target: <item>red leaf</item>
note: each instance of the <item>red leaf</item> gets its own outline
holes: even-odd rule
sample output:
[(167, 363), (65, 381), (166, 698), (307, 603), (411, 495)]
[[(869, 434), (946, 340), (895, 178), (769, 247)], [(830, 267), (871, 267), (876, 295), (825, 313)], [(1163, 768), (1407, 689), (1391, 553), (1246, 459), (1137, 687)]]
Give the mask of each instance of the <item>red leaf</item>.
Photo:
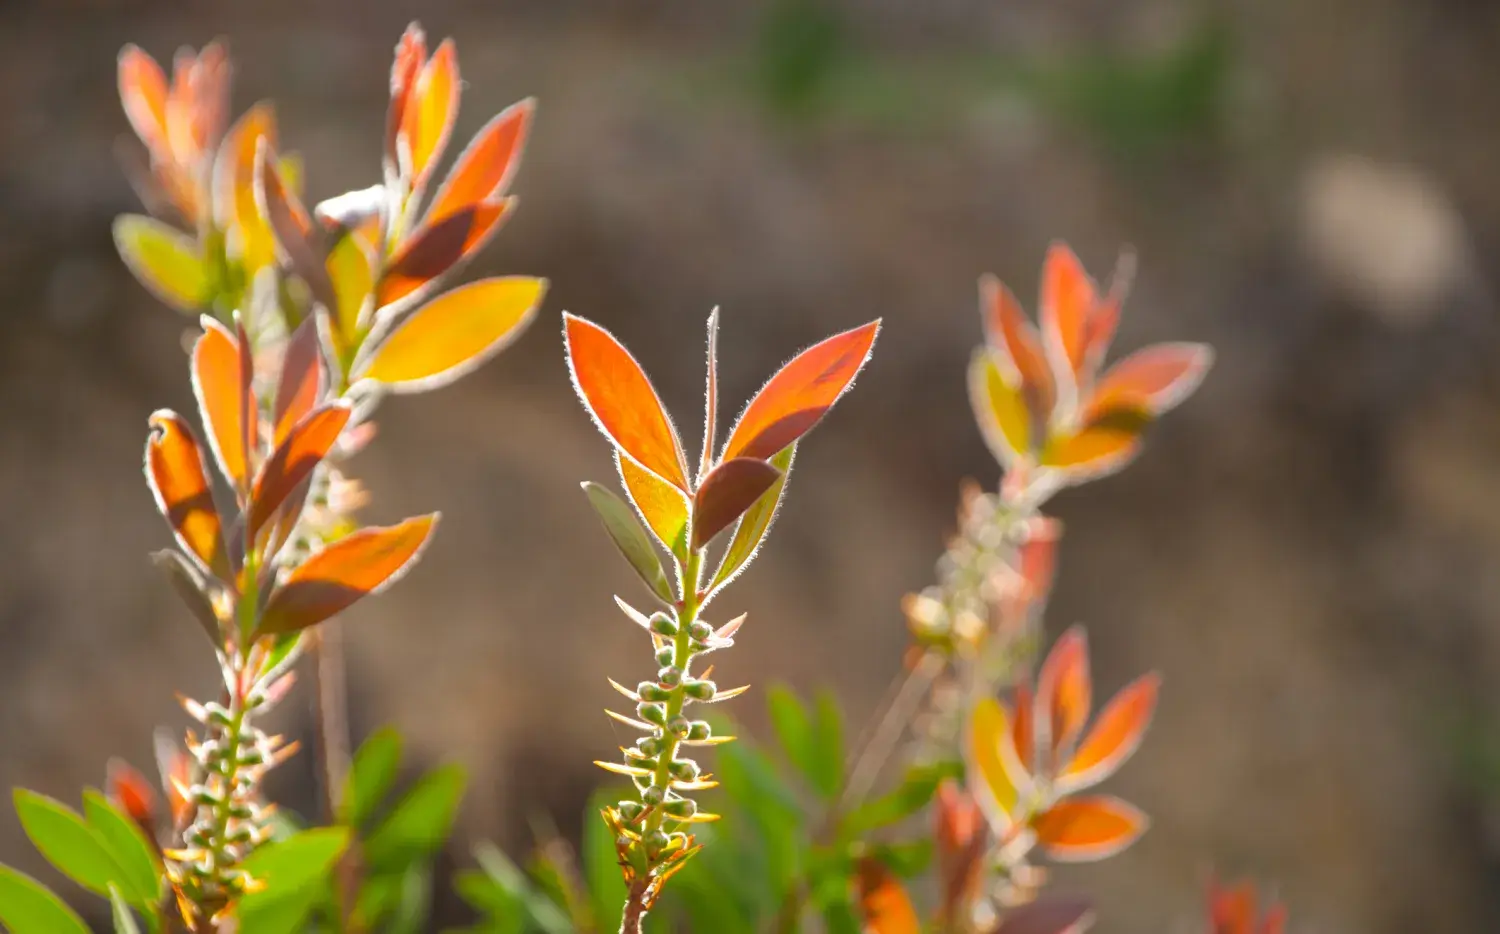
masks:
[(1035, 734), (1034, 729), (1036, 721), (1035, 699), (1030, 681), (1023, 679), (1016, 686), (1013, 699), (1015, 708), (1014, 721), (1012, 728), (1012, 743), (1022, 767), (1029, 772), (1037, 771), (1038, 751), (1035, 747)]
[(1051, 412), (1055, 404), (1056, 391), (1052, 375), (1037, 331), (1026, 319), (1019, 303), (1011, 291), (995, 277), (987, 275), (980, 279), (982, 313), (987, 342), (995, 352), (997, 362), (1008, 385), (1021, 387), (1030, 407), (1043, 415)]
[(170, 146), (167, 139), (166, 122), (166, 107), (168, 92), (166, 77), (159, 64), (148, 54), (133, 44), (128, 44), (121, 50), (118, 60), (118, 84), (123, 107), (130, 123), (138, 136), (146, 146), (155, 162), (170, 158)]
[(1037, 689), (1037, 725), (1039, 737), (1046, 737), (1038, 745), (1051, 751), (1053, 759), (1046, 766), (1050, 768), (1060, 768), (1059, 755), (1076, 740), (1088, 717), (1091, 705), (1091, 684), (1086, 633), (1081, 626), (1073, 626), (1059, 638), (1049, 653), (1039, 674)]
[(352, 411), (347, 403), (338, 401), (314, 410), (293, 426), (262, 467), (256, 479), (249, 511), (250, 534), (253, 539), (294, 492), (300, 488), (331, 449), (349, 420)]
[(1134, 409), (1155, 417), (1180, 404), (1200, 385), (1213, 361), (1213, 349), (1205, 344), (1183, 343), (1165, 343), (1147, 347), (1121, 360), (1103, 375), (1088, 403), (1086, 420), (1120, 409)]
[(1132, 252), (1125, 251), (1118, 260), (1105, 296), (1097, 303), (1085, 325), (1083, 370), (1085, 374), (1095, 374), (1101, 366), (1116, 332), (1123, 305), (1135, 274), (1135, 258)]
[(406, 113), (414, 93), (421, 67), (426, 58), (425, 36), (419, 25), (413, 21), (407, 28), (396, 46), (390, 81), (390, 103), (387, 115), (385, 157), (388, 172), (395, 174), (399, 169), (401, 161), (397, 149), (397, 141), (406, 119)]
[(1094, 909), (1086, 899), (1063, 896), (1048, 896), (1008, 911), (1003, 921), (993, 934), (1081, 934), (1093, 926), (1095, 919)]
[(866, 857), (860, 861), (856, 877), (859, 899), (859, 907), (865, 934), (921, 934), (921, 923), (906, 891), (886, 866), (877, 859)]
[(111, 803), (137, 823), (146, 833), (149, 839), (155, 839), (156, 823), (159, 804), (158, 797), (152, 785), (142, 773), (123, 760), (113, 757), (107, 764), (106, 783), (106, 794)]
[(699, 550), (752, 507), (758, 499), (780, 479), (782, 473), (765, 461), (748, 458), (736, 458), (723, 462), (709, 472), (695, 493), (692, 520), (693, 535), (692, 549)]
[(200, 565), (223, 580), (229, 580), (227, 555), (222, 536), (222, 524), (211, 493), (200, 448), (185, 420), (175, 413), (164, 410), (153, 413), (149, 421), (152, 431), (145, 447), (145, 469), (148, 483), (159, 510), (169, 523), (183, 549), (196, 558)]
[(310, 316), (293, 332), (285, 347), (275, 402), (273, 444), (281, 445), (294, 425), (311, 411), (321, 393), (324, 379), (321, 349), (315, 319)]
[(393, 527), (362, 529), (317, 552), (293, 570), (272, 594), (266, 605), (256, 632), (257, 637), (299, 631), (334, 616), (368, 594), (377, 592), (397, 580), (415, 562), (438, 520), (438, 514), (409, 519)]
[(1044, 261), (1039, 317), (1044, 345), (1053, 369), (1058, 377), (1067, 376), (1070, 381), (1076, 380), (1084, 358), (1087, 322), (1098, 300), (1095, 285), (1082, 266), (1077, 256), (1064, 243), (1056, 242), (1051, 245)]
[(1149, 823), (1144, 814), (1132, 805), (1114, 797), (1099, 796), (1065, 799), (1034, 819), (1033, 825), (1039, 844), (1051, 858), (1058, 861), (1075, 862), (1101, 860), (1122, 851), (1142, 835)]
[(727, 460), (739, 457), (767, 460), (811, 430), (851, 384), (869, 357), (881, 323), (877, 320), (856, 328), (830, 337), (802, 352), (773, 376), (749, 404), (730, 435), (722, 459)]
[(564, 332), (567, 357), (575, 389), (603, 433), (626, 455), (642, 467), (682, 490), (688, 491), (684, 458), (676, 432), (655, 391), (639, 364), (609, 332), (587, 320), (564, 313)]
[[(253, 431), (254, 425), (246, 416), (257, 411), (250, 389), (252, 376), (239, 341), (221, 324), (206, 315), (202, 320), (204, 330), (194, 346), (192, 356), (192, 383), (212, 451), (221, 471), (238, 492), (248, 489), (249, 459), (246, 444), (248, 431)], [(255, 448), (252, 437), (250, 449)]]
[(436, 193), (424, 219), (424, 224), (432, 224), (463, 209), (494, 199), (505, 191), (519, 164), (519, 158), (528, 136), (531, 120), (535, 110), (535, 101), (529, 98), (512, 105), (490, 120), (476, 135), (457, 159), (453, 168)]
[(1161, 680), (1159, 674), (1151, 673), (1138, 679), (1119, 692), (1103, 709), (1077, 751), (1058, 778), (1057, 784), (1060, 789), (1077, 790), (1100, 782), (1118, 769), (1138, 748), (1155, 710)]
[(481, 248), (495, 233), (514, 207), (514, 199), (508, 198), (483, 202), (443, 217), (433, 224), (425, 224), (403, 241), (392, 256), (379, 285), (377, 306), (385, 307), (414, 292)]
[(402, 113), (402, 136), (409, 147), (413, 176), (410, 184), (413, 191), (420, 191), (446, 146), (458, 108), (460, 85), (457, 57), (453, 41), (449, 39), (443, 41), (422, 69)]

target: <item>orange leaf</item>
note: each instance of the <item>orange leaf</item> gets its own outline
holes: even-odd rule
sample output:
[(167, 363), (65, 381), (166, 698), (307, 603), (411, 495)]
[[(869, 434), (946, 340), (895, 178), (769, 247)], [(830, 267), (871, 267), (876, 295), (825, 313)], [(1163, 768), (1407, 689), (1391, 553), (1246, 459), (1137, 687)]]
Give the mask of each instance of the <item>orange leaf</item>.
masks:
[(320, 251), (313, 243), (313, 220), (299, 197), (288, 183), (281, 163), (265, 136), (257, 141), (255, 180), (255, 196), (258, 209), (269, 225), (280, 253), (285, 256), (293, 271), (304, 280), (316, 300), (331, 310), (336, 308), (337, 300)]
[(1033, 417), (1020, 386), (1007, 383), (996, 362), (995, 352), (981, 346), (972, 355), (968, 376), (969, 398), (981, 433), (992, 454), (1008, 470), (1022, 458), (1030, 455), (1032, 448)]
[(275, 261), (275, 244), (270, 229), (255, 201), (255, 168), (259, 140), (264, 138), (273, 150), (277, 144), (274, 108), (269, 102), (260, 102), (245, 113), (228, 132), (215, 160), (213, 208), (216, 220), (230, 238), (248, 271), (252, 273)]
[(118, 84), (123, 107), (130, 123), (138, 136), (146, 146), (155, 162), (170, 158), (170, 148), (166, 134), (166, 107), (168, 88), (165, 75), (159, 64), (148, 54), (133, 44), (128, 44), (122, 48), (118, 58)]
[(1076, 740), (1088, 717), (1091, 705), (1091, 682), (1086, 631), (1080, 626), (1073, 626), (1058, 639), (1049, 653), (1039, 673), (1036, 698), (1039, 747), (1051, 750), (1052, 758), (1046, 765), (1051, 768), (1060, 767), (1060, 754)]
[(1149, 416), (1137, 409), (1121, 408), (1098, 414), (1075, 433), (1050, 438), (1039, 459), (1042, 466), (1062, 471), (1070, 482), (1075, 484), (1113, 474), (1128, 465), (1140, 452), (1142, 435)]
[(864, 934), (921, 934), (921, 923), (909, 897), (903, 887), (886, 866), (877, 859), (866, 857), (859, 862), (856, 878)]
[(529, 98), (512, 105), (493, 118), (482, 128), (459, 156), (453, 168), (437, 192), (425, 216), (424, 224), (433, 224), (463, 209), (494, 199), (505, 191), (519, 164), (519, 157), (526, 141), (536, 102)]
[(646, 524), (661, 543), (673, 554), (685, 561), (687, 553), (686, 532), (689, 514), (689, 501), (681, 490), (640, 467), (632, 459), (623, 456), (616, 450), (616, 463), (629, 497)]
[(1012, 745), (1022, 767), (1028, 771), (1036, 771), (1039, 756), (1035, 746), (1035, 700), (1030, 682), (1023, 679), (1015, 687), (1013, 702), (1015, 706), (1014, 721), (1012, 728)]
[(514, 198), (506, 198), (481, 202), (441, 218), (434, 223), (422, 225), (395, 250), (379, 284), (377, 306), (385, 307), (414, 292), (481, 248), (495, 233), (514, 207)]
[(1032, 820), (1039, 844), (1053, 860), (1069, 862), (1095, 861), (1109, 857), (1125, 849), (1145, 832), (1149, 822), (1145, 815), (1132, 805), (1114, 797), (1099, 796), (1065, 799)]
[(692, 547), (695, 551), (704, 547), (716, 536), (750, 509), (781, 477), (781, 472), (766, 461), (743, 457), (724, 461), (708, 473), (695, 493), (692, 520)]
[(1161, 680), (1159, 674), (1151, 673), (1138, 679), (1119, 692), (1103, 709), (1075, 754), (1057, 779), (1057, 787), (1067, 793), (1096, 784), (1115, 772), (1138, 748), (1155, 710)]
[(460, 84), (456, 51), (452, 39), (443, 41), (422, 69), (402, 114), (402, 135), (410, 150), (412, 174), (411, 188), (414, 192), (421, 190), (447, 143), (458, 107)]
[(1022, 388), (1033, 408), (1042, 413), (1050, 413), (1055, 404), (1056, 390), (1038, 332), (1026, 319), (1019, 303), (1012, 292), (994, 276), (986, 275), (980, 281), (982, 314), (987, 343), (995, 352), (997, 363), (1008, 385)]
[(106, 783), (106, 794), (111, 803), (142, 827), (149, 839), (155, 839), (157, 814), (159, 805), (158, 797), (154, 788), (141, 772), (123, 760), (113, 757), (107, 764)]
[(1098, 300), (1095, 285), (1082, 266), (1077, 256), (1064, 243), (1054, 242), (1045, 257), (1042, 278), (1039, 316), (1044, 346), (1055, 373), (1075, 381), (1084, 359), (1087, 322)]
[(445, 293), (411, 314), (380, 344), (358, 375), (388, 384), (398, 392), (423, 391), (445, 385), (466, 374), (511, 343), (532, 319), (549, 285), (546, 279), (523, 277), (499, 277), (472, 282)]
[(287, 342), (283, 357), (275, 402), (273, 443), (278, 446), (284, 442), (292, 427), (311, 411), (321, 393), (324, 378), (320, 343), (314, 318), (309, 317), (296, 328)]
[(1200, 385), (1213, 361), (1213, 349), (1205, 344), (1183, 343), (1165, 343), (1147, 347), (1121, 360), (1104, 374), (1088, 403), (1086, 420), (1120, 409), (1136, 409), (1155, 417), (1180, 404)]
[(426, 57), (425, 36), (418, 24), (413, 22), (406, 29), (396, 47), (390, 82), (390, 103), (387, 115), (385, 157), (388, 173), (395, 174), (403, 162), (398, 153), (398, 139), (405, 124), (407, 109), (411, 106), (419, 74)]
[(1019, 799), (1020, 784), (1026, 780), (1012, 746), (1008, 711), (993, 697), (985, 697), (978, 701), (971, 712), (964, 739), (964, 756), (968, 775), (966, 783), (978, 804), (999, 837), (1009, 832), (1014, 822), (1013, 813)]
[(1051, 590), (1056, 571), (1058, 541), (1061, 533), (1061, 523), (1053, 519), (1037, 516), (1027, 521), (1025, 525), (1026, 538), (1017, 548), (1016, 565), (1026, 591), (1025, 598), (1028, 602), (1046, 599)]
[(722, 456), (723, 461), (743, 456), (765, 461), (796, 441), (814, 427), (849, 387), (870, 356), (880, 325), (878, 319), (860, 327), (832, 336), (800, 353), (773, 376), (749, 404), (731, 433)]
[(409, 519), (395, 526), (365, 528), (342, 539), (314, 554), (291, 571), (272, 594), (266, 605), (256, 631), (257, 637), (299, 631), (334, 616), (368, 594), (377, 592), (397, 580), (415, 561), (429, 538), (438, 518), (435, 514)]
[(193, 782), (194, 760), (183, 750), (161, 729), (153, 736), (155, 757), (162, 784), (165, 791), (174, 828), (184, 828), (196, 807), (193, 801), (180, 792), (189, 788)]
[(145, 469), (148, 483), (159, 510), (168, 522), (185, 551), (194, 556), (201, 566), (223, 580), (229, 580), (227, 555), (222, 536), (222, 523), (212, 497), (200, 448), (185, 420), (173, 412), (162, 410), (153, 414), (149, 421), (152, 430), (145, 447)]
[(1132, 282), (1135, 269), (1135, 256), (1127, 251), (1121, 255), (1112, 274), (1108, 290), (1101, 300), (1097, 302), (1085, 325), (1083, 366), (1084, 378), (1090, 380), (1102, 364), (1117, 330), (1123, 304)]
[(684, 458), (677, 434), (654, 389), (639, 364), (610, 332), (587, 320), (564, 313), (564, 332), (568, 363), (575, 388), (601, 430), (623, 453), (642, 467), (682, 490), (688, 491)]
[[(239, 342), (224, 326), (205, 315), (202, 320), (204, 331), (194, 345), (192, 356), (192, 382), (211, 448), (221, 471), (237, 491), (247, 490), (249, 471), (246, 442), (248, 434), (253, 431), (256, 406), (249, 394), (252, 375)], [(250, 438), (250, 449), (255, 447), (254, 439)]]
[(255, 537), (289, 497), (307, 480), (320, 462), (325, 458), (349, 420), (352, 411), (347, 403), (338, 401), (314, 410), (295, 424), (262, 467), (256, 479), (249, 512), (250, 536)]

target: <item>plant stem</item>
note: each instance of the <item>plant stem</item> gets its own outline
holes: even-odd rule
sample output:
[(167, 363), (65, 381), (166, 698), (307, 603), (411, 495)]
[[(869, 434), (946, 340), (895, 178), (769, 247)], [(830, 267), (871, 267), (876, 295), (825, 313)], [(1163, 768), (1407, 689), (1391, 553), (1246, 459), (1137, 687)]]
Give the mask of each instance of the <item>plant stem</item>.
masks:
[(646, 895), (650, 882), (649, 877), (643, 877), (635, 882), (631, 887), (628, 894), (619, 934), (641, 934), (643, 921), (646, 915)]

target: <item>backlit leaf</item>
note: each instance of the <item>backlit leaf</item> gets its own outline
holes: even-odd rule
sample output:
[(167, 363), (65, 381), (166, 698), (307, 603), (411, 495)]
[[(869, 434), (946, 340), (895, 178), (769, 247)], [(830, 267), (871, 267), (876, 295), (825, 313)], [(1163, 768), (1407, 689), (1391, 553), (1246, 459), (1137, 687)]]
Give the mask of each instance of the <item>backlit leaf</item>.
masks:
[(722, 460), (746, 457), (764, 460), (771, 458), (813, 428), (849, 387), (870, 356), (881, 323), (877, 320), (854, 329), (830, 337), (800, 353), (773, 376), (749, 404), (728, 438)]
[(426, 223), (434, 223), (463, 209), (494, 198), (505, 191), (519, 163), (519, 156), (524, 146), (535, 109), (535, 100), (528, 98), (508, 107), (483, 127), (456, 160), (454, 167), (436, 194), (426, 215)]
[(547, 280), (527, 277), (503, 277), (484, 279), (460, 286), (434, 299), (405, 319), (379, 346), (359, 375), (390, 385), (397, 392), (424, 391), (445, 385), (474, 369), (514, 341), (534, 317), (548, 286)]
[(771, 526), (782, 499), (796, 450), (795, 443), (776, 455), (769, 462), (782, 474), (742, 517), (717, 571), (714, 576), (711, 589), (716, 590), (734, 579), (753, 559)]
[(119, 887), (111, 884), (109, 893), (112, 918), (115, 934), (142, 934)]
[(716, 306), (710, 314), (707, 324), (706, 380), (705, 387), (705, 421), (702, 450), (698, 470), (697, 478), (700, 483), (711, 466), (716, 444), (718, 397), (718, 377), (717, 348), (719, 324), (719, 310)]
[(743, 457), (724, 461), (707, 474), (702, 484), (695, 493), (692, 520), (693, 538), (692, 547), (695, 551), (705, 546), (716, 536), (743, 515), (781, 478), (781, 473), (767, 461)]
[(366, 839), (364, 854), (370, 865), (376, 867), (389, 867), (399, 861), (428, 856), (441, 847), (451, 831), (466, 784), (465, 771), (461, 766), (454, 764), (441, 767), (423, 776)]
[(326, 892), (326, 885), (339, 859), (350, 843), (352, 832), (346, 827), (328, 827), (301, 831), (286, 839), (258, 847), (244, 861), (241, 867), (255, 879), (264, 883), (264, 888), (243, 897), (237, 911), (240, 934), (280, 934), (301, 929), (304, 921)]
[(1032, 824), (1040, 845), (1053, 860), (1070, 862), (1093, 861), (1109, 857), (1125, 849), (1145, 832), (1149, 821), (1139, 809), (1117, 798), (1107, 796), (1067, 798), (1034, 819)]
[(1122, 359), (1106, 372), (1099, 382), (1089, 403), (1086, 418), (1120, 408), (1137, 409), (1156, 417), (1181, 403), (1197, 389), (1213, 362), (1213, 349), (1205, 344), (1183, 343), (1167, 343), (1147, 347)]
[(83, 794), (84, 814), (87, 823), (106, 844), (112, 857), (123, 871), (119, 878), (112, 880), (119, 886), (119, 890), (129, 903), (146, 908), (154, 906), (161, 896), (161, 872), (152, 846), (136, 822), (118, 810), (98, 791), (88, 790)]
[(340, 800), (343, 806), (342, 822), (354, 827), (362, 826), (370, 817), (389, 791), (396, 777), (401, 757), (403, 741), (400, 734), (392, 728), (387, 727), (374, 732), (361, 745), (355, 755), (349, 771), (345, 791)]
[(422, 66), (426, 58), (425, 35), (417, 23), (413, 22), (406, 29), (396, 47), (390, 79), (391, 95), (387, 118), (385, 156), (387, 175), (395, 175), (402, 160), (398, 152), (398, 141), (405, 125), (406, 113), (409, 107), (414, 106), (415, 91)]
[(864, 924), (865, 934), (921, 934), (922, 926), (910, 899), (902, 885), (881, 861), (871, 858), (860, 860), (856, 876), (860, 911)]
[(316, 409), (296, 423), (262, 466), (255, 481), (250, 511), (250, 533), (255, 536), (295, 491), (299, 490), (332, 448), (349, 420), (352, 411), (346, 402), (336, 402)]
[(121, 759), (113, 758), (107, 763), (106, 788), (110, 802), (143, 829), (154, 827), (158, 815), (159, 799), (155, 788), (140, 771)]
[(458, 108), (460, 83), (456, 51), (452, 39), (442, 42), (422, 69), (402, 115), (402, 134), (409, 148), (413, 175), (411, 186), (413, 191), (420, 191), (447, 143)]
[(1127, 408), (1114, 410), (1100, 414), (1076, 433), (1050, 438), (1039, 459), (1043, 466), (1064, 472), (1070, 482), (1077, 483), (1113, 474), (1128, 465), (1141, 451), (1141, 436), (1149, 417), (1143, 411)]
[(1039, 314), (1043, 343), (1054, 372), (1071, 383), (1076, 380), (1085, 352), (1086, 323), (1098, 301), (1095, 285), (1072, 250), (1062, 242), (1053, 242), (1048, 251), (1043, 265)]
[(292, 428), (312, 410), (322, 392), (324, 377), (322, 355), (315, 319), (310, 316), (296, 328), (286, 343), (275, 400), (273, 441), (278, 447), (285, 441)]
[(160, 410), (149, 419), (151, 430), (145, 450), (145, 469), (148, 483), (159, 510), (172, 528), (180, 545), (200, 562), (202, 567), (223, 579), (228, 579), (228, 561), (222, 534), (221, 521), (212, 497), (200, 448), (185, 420), (172, 411)]
[(71, 879), (95, 894), (107, 896), (109, 883), (122, 881), (126, 874), (111, 854), (109, 846), (97, 831), (90, 827), (80, 815), (53, 799), (18, 787), (14, 793), (15, 808), (25, 833), (44, 857)]
[(593, 482), (586, 482), (581, 486), (612, 540), (641, 579), (658, 598), (667, 603), (672, 602), (671, 588), (663, 570), (660, 559), (630, 507), (609, 489)]
[(374, 273), (371, 256), (367, 253), (360, 239), (351, 232), (346, 231), (338, 235), (329, 251), (325, 264), (328, 277), (332, 286), (335, 305), (328, 310), (333, 316), (340, 354), (348, 353), (355, 343), (362, 310), (374, 287)]
[(291, 571), (272, 594), (264, 609), (256, 635), (296, 632), (334, 616), (368, 594), (377, 592), (401, 577), (418, 558), (438, 519), (435, 513), (406, 520), (394, 526), (364, 528), (341, 539), (315, 553)]
[(1020, 765), (1029, 772), (1035, 772), (1038, 767), (1037, 759), (1038, 755), (1035, 738), (1036, 712), (1034, 693), (1030, 681), (1023, 677), (1016, 685), (1013, 697), (1014, 709), (1012, 731), (1012, 747), (1016, 751)]
[(978, 701), (970, 715), (964, 738), (964, 757), (968, 772), (968, 786), (996, 833), (1001, 835), (1008, 832), (1014, 821), (1012, 815), (1019, 799), (1018, 776), (1019, 770), (1011, 744), (1008, 711), (993, 697), (985, 697)]
[(90, 934), (90, 930), (80, 917), (57, 896), (32, 878), (5, 866), (0, 866), (0, 921), (11, 934)]
[(996, 364), (993, 353), (986, 348), (978, 348), (971, 359), (968, 377), (969, 396), (981, 433), (992, 453), (1003, 466), (1009, 467), (1031, 452), (1031, 431), (1033, 419), (1021, 388), (1007, 383)]
[(987, 275), (980, 279), (981, 307), (986, 338), (1007, 385), (1021, 388), (1040, 412), (1050, 412), (1054, 406), (1056, 393), (1053, 377), (1037, 331), (1026, 319), (1019, 303), (1012, 292), (995, 277)]
[(1058, 779), (1058, 789), (1076, 790), (1098, 783), (1114, 773), (1138, 748), (1155, 710), (1161, 677), (1153, 672), (1140, 678), (1120, 691), (1104, 708)]
[(587, 320), (564, 313), (564, 332), (567, 357), (574, 385), (585, 406), (603, 432), (622, 452), (644, 468), (684, 491), (688, 489), (684, 457), (676, 431), (644, 371), (626, 349), (609, 332)]
[(251, 435), (255, 427), (257, 407), (250, 394), (253, 375), (247, 353), (243, 353), (239, 341), (221, 324), (206, 315), (203, 319), (203, 332), (194, 345), (192, 356), (192, 378), (193, 388), (208, 435), (209, 444), (221, 471), (238, 491), (248, 489), (249, 465), (247, 457), (247, 439), (253, 451), (257, 440)]
[(386, 307), (420, 289), (481, 249), (495, 233), (514, 208), (515, 198), (495, 198), (461, 209), (430, 224), (424, 224), (403, 241), (392, 255), (377, 288), (377, 307)]
[(1085, 899), (1067, 896), (1052, 896), (1048, 895), (1022, 906), (1010, 909), (1006, 913), (1004, 919), (993, 934), (1081, 934), (1093, 927), (1096, 915), (1092, 905)]
[(632, 460), (620, 454), (617, 449), (615, 460), (627, 493), (643, 519), (660, 542), (680, 560), (685, 561), (687, 556), (686, 532), (689, 518), (689, 500), (682, 491), (640, 467)]
[(246, 112), (227, 133), (216, 157), (214, 168), (214, 213), (217, 222), (237, 248), (242, 262), (250, 275), (275, 261), (275, 242), (267, 221), (262, 215), (255, 198), (255, 178), (256, 156), (262, 137), (273, 151), (277, 144), (274, 106), (262, 101)]
[[(1060, 636), (1049, 652), (1038, 676), (1036, 703), (1037, 709), (1036, 723), (1038, 736), (1046, 738), (1038, 744), (1053, 751), (1054, 758), (1074, 743), (1088, 718), (1092, 702), (1087, 637), (1082, 626), (1074, 626)], [(1054, 761), (1059, 768), (1062, 763)]]
[(195, 241), (189, 236), (153, 218), (140, 215), (123, 215), (114, 220), (113, 235), (118, 252), (137, 279), (159, 299), (181, 311), (195, 312), (204, 308), (210, 300), (212, 290), (208, 268)]
[(168, 88), (165, 75), (159, 64), (148, 54), (133, 44), (128, 44), (122, 48), (118, 58), (118, 85), (124, 111), (135, 132), (153, 155), (160, 159), (171, 152), (166, 136), (166, 107)]
[(268, 140), (262, 137), (257, 146), (255, 178), (255, 196), (259, 213), (266, 219), (273, 234), (280, 255), (285, 257), (293, 272), (305, 282), (315, 299), (326, 307), (333, 310), (337, 301), (320, 249), (315, 246), (313, 220), (286, 175), (282, 161), (278, 160)]

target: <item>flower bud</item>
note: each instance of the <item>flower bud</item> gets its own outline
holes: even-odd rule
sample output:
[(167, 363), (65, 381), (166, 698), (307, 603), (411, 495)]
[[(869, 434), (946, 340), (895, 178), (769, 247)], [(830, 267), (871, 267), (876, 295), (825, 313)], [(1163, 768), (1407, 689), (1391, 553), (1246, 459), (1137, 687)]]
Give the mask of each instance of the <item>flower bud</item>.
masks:
[(670, 699), (671, 692), (654, 682), (642, 681), (637, 685), (636, 693), (644, 702), (664, 702)]
[(670, 773), (674, 779), (682, 781), (692, 781), (697, 779), (700, 773), (697, 763), (692, 760), (683, 759), (673, 761), (670, 766)]
[(655, 658), (659, 666), (667, 666), (672, 665), (675, 659), (675, 651), (673, 646), (669, 644), (663, 646), (656, 651)]
[(685, 738), (691, 741), (703, 741), (712, 738), (712, 732), (710, 724), (705, 720), (691, 721), (688, 732)]
[(642, 738), (636, 743), (636, 747), (643, 755), (653, 757), (661, 753), (662, 745), (660, 741), (656, 736)]
[(686, 717), (679, 716), (674, 718), (666, 725), (665, 729), (675, 737), (681, 739), (686, 737), (690, 729), (690, 724)]
[(688, 697), (700, 701), (710, 701), (716, 696), (716, 684), (711, 680), (688, 681), (683, 687)]
[(665, 687), (671, 688), (681, 683), (683, 677), (683, 673), (682, 669), (672, 666), (667, 666), (660, 669), (657, 676), (659, 684)]
[(697, 642), (701, 643), (706, 642), (712, 636), (713, 630), (709, 624), (701, 620), (696, 620), (689, 626), (689, 632), (690, 638)]
[(665, 804), (664, 809), (665, 813), (677, 819), (687, 819), (695, 815), (697, 811), (697, 805), (692, 799), (684, 798), (675, 798)]
[(666, 709), (661, 703), (647, 703), (643, 702), (636, 707), (637, 715), (644, 721), (662, 727), (666, 721)]
[(642, 791), (641, 796), (643, 804), (649, 807), (655, 807), (660, 805), (664, 799), (664, 790), (653, 785)]
[(643, 793), (652, 786), (654, 778), (652, 775), (632, 775), (632, 781), (638, 792)]
[(657, 612), (649, 619), (650, 630), (654, 633), (668, 637), (676, 637), (678, 630), (678, 625), (673, 619), (663, 612)]
[(621, 818), (627, 822), (632, 822), (638, 819), (644, 812), (644, 807), (640, 802), (634, 801), (622, 801), (618, 803), (617, 809)]
[(670, 844), (670, 839), (666, 833), (660, 830), (658, 830), (646, 835), (644, 839), (648, 852), (653, 853), (658, 853), (666, 848)]

